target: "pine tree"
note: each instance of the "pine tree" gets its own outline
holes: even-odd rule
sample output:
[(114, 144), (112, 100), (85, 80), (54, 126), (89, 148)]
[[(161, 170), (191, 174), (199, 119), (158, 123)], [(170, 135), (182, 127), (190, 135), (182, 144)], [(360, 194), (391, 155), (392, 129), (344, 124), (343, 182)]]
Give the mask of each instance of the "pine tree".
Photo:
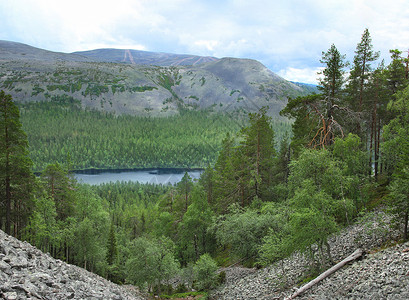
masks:
[(185, 173), (181, 180), (177, 185), (178, 190), (179, 192), (182, 196), (184, 200), (184, 212), (186, 212), (188, 208), (189, 204), (190, 194), (193, 184), (192, 179), (189, 175), (188, 172), (185, 172)]
[(64, 170), (58, 163), (47, 166), (40, 176), (45, 183), (45, 188), (49, 195), (54, 201), (57, 209), (57, 220), (63, 220), (69, 216), (73, 213), (75, 199), (74, 198), (73, 188), (75, 181), (66, 170)]
[(352, 128), (352, 130), (363, 138), (362, 131), (363, 116), (362, 114), (364, 111), (367, 98), (367, 88), (368, 80), (372, 70), (371, 63), (377, 60), (379, 56), (379, 52), (375, 52), (373, 49), (372, 40), (368, 29), (365, 29), (360, 42), (357, 46), (353, 63), (353, 66), (350, 72), (349, 80), (347, 88), (348, 90), (350, 105), (351, 109), (361, 114), (361, 121), (352, 125), (356, 128)]
[(32, 163), (28, 155), (28, 147), (27, 136), (23, 130), (19, 119), (20, 115), (18, 107), (13, 103), (11, 95), (6, 95), (3, 90), (0, 93), (0, 190), (2, 202), (0, 205), (5, 206), (1, 211), (6, 213), (1, 213), (0, 218), (0, 224), (4, 229), (6, 233), (19, 236), (22, 228), (27, 222), (32, 204), (32, 192), (34, 177), (31, 171)]
[(344, 62), (345, 58), (345, 55), (341, 55), (333, 43), (327, 52), (323, 52), (320, 62), (324, 64), (325, 68), (320, 74), (324, 75), (319, 81), (318, 89), (322, 92), (324, 99), (322, 106), (325, 106), (320, 109), (323, 120), (322, 124), (324, 135), (324, 145), (331, 145), (334, 139), (333, 128), (335, 124), (340, 125), (336, 122), (335, 111), (340, 109), (340, 105), (342, 101), (342, 91), (345, 80), (344, 79), (344, 69), (348, 64)]
[(269, 200), (268, 190), (272, 182), (273, 159), (276, 155), (274, 136), (274, 132), (270, 124), (271, 118), (266, 115), (267, 111), (266, 106), (257, 113), (249, 113), (249, 126), (242, 129), (241, 132), (242, 141), (237, 149), (244, 157), (240, 161), (245, 162), (246, 166), (242, 175), (247, 182), (248, 188), (247, 199), (251, 201), (255, 196), (263, 200)]

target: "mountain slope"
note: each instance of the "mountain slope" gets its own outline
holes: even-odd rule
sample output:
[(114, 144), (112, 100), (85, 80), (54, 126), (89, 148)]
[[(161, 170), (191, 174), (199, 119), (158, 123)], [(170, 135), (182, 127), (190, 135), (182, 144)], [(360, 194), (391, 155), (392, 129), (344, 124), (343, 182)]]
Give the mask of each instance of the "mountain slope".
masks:
[(93, 61), (89, 58), (76, 54), (69, 54), (45, 50), (27, 45), (22, 43), (0, 40), (0, 61), (26, 60), (47, 61), (55, 62), (56, 61), (80, 61), (78, 62)]
[[(52, 52), (17, 43), (2, 41), (0, 45), (0, 88), (11, 94), (16, 101), (42, 101), (66, 97), (72, 97), (81, 101), (82, 106), (122, 114), (145, 115), (165, 115), (174, 114), (186, 109), (209, 109), (228, 112), (239, 110), (245, 112), (257, 111), (262, 106), (269, 106), (269, 114), (275, 117), (286, 104), (288, 97), (294, 97), (308, 93), (303, 88), (281, 78), (255, 60), (231, 58), (218, 59), (189, 56), (152, 53), (142, 51), (118, 50), (112, 49), (70, 54)], [(97, 62), (96, 59), (110, 61), (124, 59), (132, 63)], [(192, 65), (176, 66), (153, 66), (163, 64), (181, 64), (189, 63)], [(208, 59), (213, 61), (201, 64), (197, 63)]]
[(190, 55), (163, 53), (124, 49), (96, 49), (96, 50), (73, 52), (75, 54), (90, 58), (95, 61), (104, 62), (125, 63), (145, 65), (170, 66), (187, 65), (195, 65), (217, 60), (215, 57), (209, 57)]

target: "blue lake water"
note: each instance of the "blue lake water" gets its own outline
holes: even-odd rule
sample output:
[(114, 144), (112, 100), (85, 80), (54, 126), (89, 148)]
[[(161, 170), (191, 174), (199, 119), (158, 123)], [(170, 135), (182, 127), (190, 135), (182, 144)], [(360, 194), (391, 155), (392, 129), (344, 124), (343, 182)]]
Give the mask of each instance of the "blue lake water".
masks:
[[(121, 181), (128, 182), (128, 181), (135, 182), (157, 184), (174, 184), (180, 181), (185, 174), (184, 170), (179, 171), (177, 170), (173, 171), (169, 171), (163, 172), (159, 170), (136, 170), (132, 171), (128, 171), (112, 172), (108, 171), (98, 172), (93, 172), (97, 174), (82, 174), (76, 173), (75, 177), (80, 183), (84, 183), (92, 185), (97, 185), (105, 183)], [(204, 172), (201, 170), (193, 170), (188, 172), (189, 176), (194, 180), (199, 178), (201, 173)]]

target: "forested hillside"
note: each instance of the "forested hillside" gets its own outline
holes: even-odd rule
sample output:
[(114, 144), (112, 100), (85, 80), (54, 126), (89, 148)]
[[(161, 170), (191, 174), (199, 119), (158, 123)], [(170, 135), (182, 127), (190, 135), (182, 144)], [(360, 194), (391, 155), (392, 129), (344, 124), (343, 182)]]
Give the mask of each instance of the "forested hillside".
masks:
[[(223, 139), (228, 132), (235, 132), (247, 124), (247, 116), (242, 113), (232, 113), (228, 114), (211, 112), (206, 110), (192, 111), (187, 110), (177, 115), (159, 118), (127, 115), (116, 115), (93, 110), (82, 109), (80, 101), (67, 97), (55, 97), (51, 101), (20, 104), (22, 128), (27, 132), (30, 149), (30, 156), (34, 164), (34, 170), (41, 171), (51, 162), (63, 164), (70, 164), (72, 169), (86, 169), (90, 168), (111, 169), (152, 168), (198, 168), (203, 168), (215, 162)], [(292, 127), (288, 120), (283, 119), (272, 122), (279, 139), (288, 134)]]
[[(224, 282), (226, 273), (218, 272), (220, 266), (241, 265), (261, 268), (276, 263), (280, 268), (284, 259), (297, 252), (305, 253), (308, 267), (300, 271), (299, 282), (314, 276), (335, 263), (329, 238), (374, 208), (387, 208), (391, 218), (401, 230), (401, 240), (408, 240), (409, 192), (409, 93), (407, 60), (398, 49), (391, 50), (391, 64), (378, 63), (378, 54), (373, 48), (369, 31), (365, 29), (349, 70), (345, 56), (333, 44), (321, 55), (322, 71), (318, 94), (291, 98), (280, 113), (292, 120), (292, 134), (287, 137), (276, 129), (280, 123), (274, 123), (266, 106), (246, 115), (244, 125), (236, 128), (238, 117), (230, 118), (231, 124), (214, 112), (190, 111), (163, 119), (122, 117), (81, 109), (78, 102), (69, 98), (53, 98), (51, 102), (21, 105), (21, 115), (11, 96), (1, 91), (0, 98), (0, 160), (1, 204), (0, 225), (6, 232), (27, 240), (56, 257), (81, 266), (115, 282), (135, 284), (145, 291), (162, 295), (195, 290), (204, 295)], [(179, 156), (169, 156), (174, 145), (182, 146), (184, 142), (203, 153), (209, 153), (206, 147), (220, 149), (216, 158), (209, 156), (200, 161), (209, 163), (198, 181), (193, 181), (187, 173), (179, 183), (167, 186), (132, 183), (115, 183), (98, 186), (81, 185), (75, 182), (70, 172), (72, 165), (92, 162), (116, 166), (125, 163), (118, 157), (130, 153), (128, 159), (136, 165), (157, 161), (165, 164), (183, 159), (182, 163), (195, 164), (197, 156), (180, 152)], [(50, 131), (58, 131), (41, 142), (54, 146), (45, 157), (38, 149), (31, 154), (38, 168), (44, 168), (37, 179), (34, 175), (29, 150), (46, 131), (34, 118), (40, 114)], [(48, 161), (59, 146), (59, 157), (68, 156), (66, 162)], [(23, 129), (22, 120), (28, 131), (39, 132), (38, 137), (28, 141)], [(90, 139), (84, 129), (94, 126), (99, 138)], [(141, 149), (148, 161), (133, 153), (131, 149)], [(148, 125), (149, 138), (136, 130)], [(283, 288), (287, 285), (284, 268), (279, 286)], [(116, 157), (105, 154), (105, 150), (114, 150)], [(220, 147), (214, 141), (224, 135)], [(115, 124), (110, 130), (104, 123)], [(202, 65), (211, 69), (216, 65)], [(233, 133), (221, 129), (232, 128)]]

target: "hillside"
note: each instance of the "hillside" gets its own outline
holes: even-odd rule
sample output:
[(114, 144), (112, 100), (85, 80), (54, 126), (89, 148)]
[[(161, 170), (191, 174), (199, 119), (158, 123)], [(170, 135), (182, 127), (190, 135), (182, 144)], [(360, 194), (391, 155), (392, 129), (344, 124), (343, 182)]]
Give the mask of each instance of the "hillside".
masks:
[[(347, 228), (331, 239), (335, 259), (341, 259), (349, 254), (357, 247), (363, 248), (367, 253), (364, 258), (348, 265), (310, 289), (295, 299), (364, 299), (372, 297), (379, 299), (408, 299), (409, 243), (398, 245), (378, 251), (373, 247), (379, 247), (391, 234), (396, 237), (397, 232), (392, 230), (382, 220), (390, 220), (382, 213), (373, 214), (372, 223), (358, 223)], [(53, 258), (27, 243), (19, 241), (0, 230), (0, 297), (7, 299), (90, 299), (144, 299), (141, 295), (135, 294), (134, 289), (128, 289), (118, 286), (95, 274)], [(284, 299), (293, 293), (294, 286), (307, 268), (308, 262), (305, 256), (297, 254), (286, 260), (281, 264), (273, 265), (261, 270), (233, 267), (225, 269), (227, 276), (227, 281), (225, 285), (212, 293), (213, 299)], [(286, 273), (282, 276), (282, 267)]]
[[(346, 228), (339, 233), (331, 237), (329, 241), (333, 258), (338, 262), (352, 253), (358, 248), (363, 249), (366, 254), (363, 258), (347, 265), (294, 299), (408, 299), (409, 295), (408, 287), (409, 257), (409, 243), (395, 245), (389, 248), (378, 250), (390, 239), (398, 239), (400, 233), (391, 226), (389, 215), (380, 211), (367, 215), (372, 216)], [(211, 294), (216, 299), (235, 300), (242, 299), (286, 299), (301, 286), (300, 280), (309, 278), (304, 284), (318, 275), (309, 277), (311, 260), (306, 254), (295, 253), (290, 257), (260, 270), (236, 267), (226, 269), (226, 284)]]
[(268, 105), (270, 116), (278, 116), (278, 112), (285, 106), (288, 98), (310, 93), (305, 89), (283, 79), (272, 72), (259, 62), (247, 59), (225, 58), (219, 59), (193, 56), (164, 54), (140, 51), (105, 49), (69, 54), (52, 52), (17, 43), (0, 41), (0, 88), (11, 94), (16, 101), (44, 101), (63, 95), (70, 96), (81, 101), (83, 107), (88, 107), (120, 114), (145, 115), (170, 115), (186, 109), (209, 109), (226, 112), (241, 110), (247, 111), (257, 111), (260, 107)]
[(113, 283), (97, 275), (76, 266), (65, 263), (46, 254), (37, 249), (26, 242), (22, 242), (0, 230), (0, 298), (5, 299), (119, 299), (136, 300), (145, 298), (134, 294), (124, 288)]

